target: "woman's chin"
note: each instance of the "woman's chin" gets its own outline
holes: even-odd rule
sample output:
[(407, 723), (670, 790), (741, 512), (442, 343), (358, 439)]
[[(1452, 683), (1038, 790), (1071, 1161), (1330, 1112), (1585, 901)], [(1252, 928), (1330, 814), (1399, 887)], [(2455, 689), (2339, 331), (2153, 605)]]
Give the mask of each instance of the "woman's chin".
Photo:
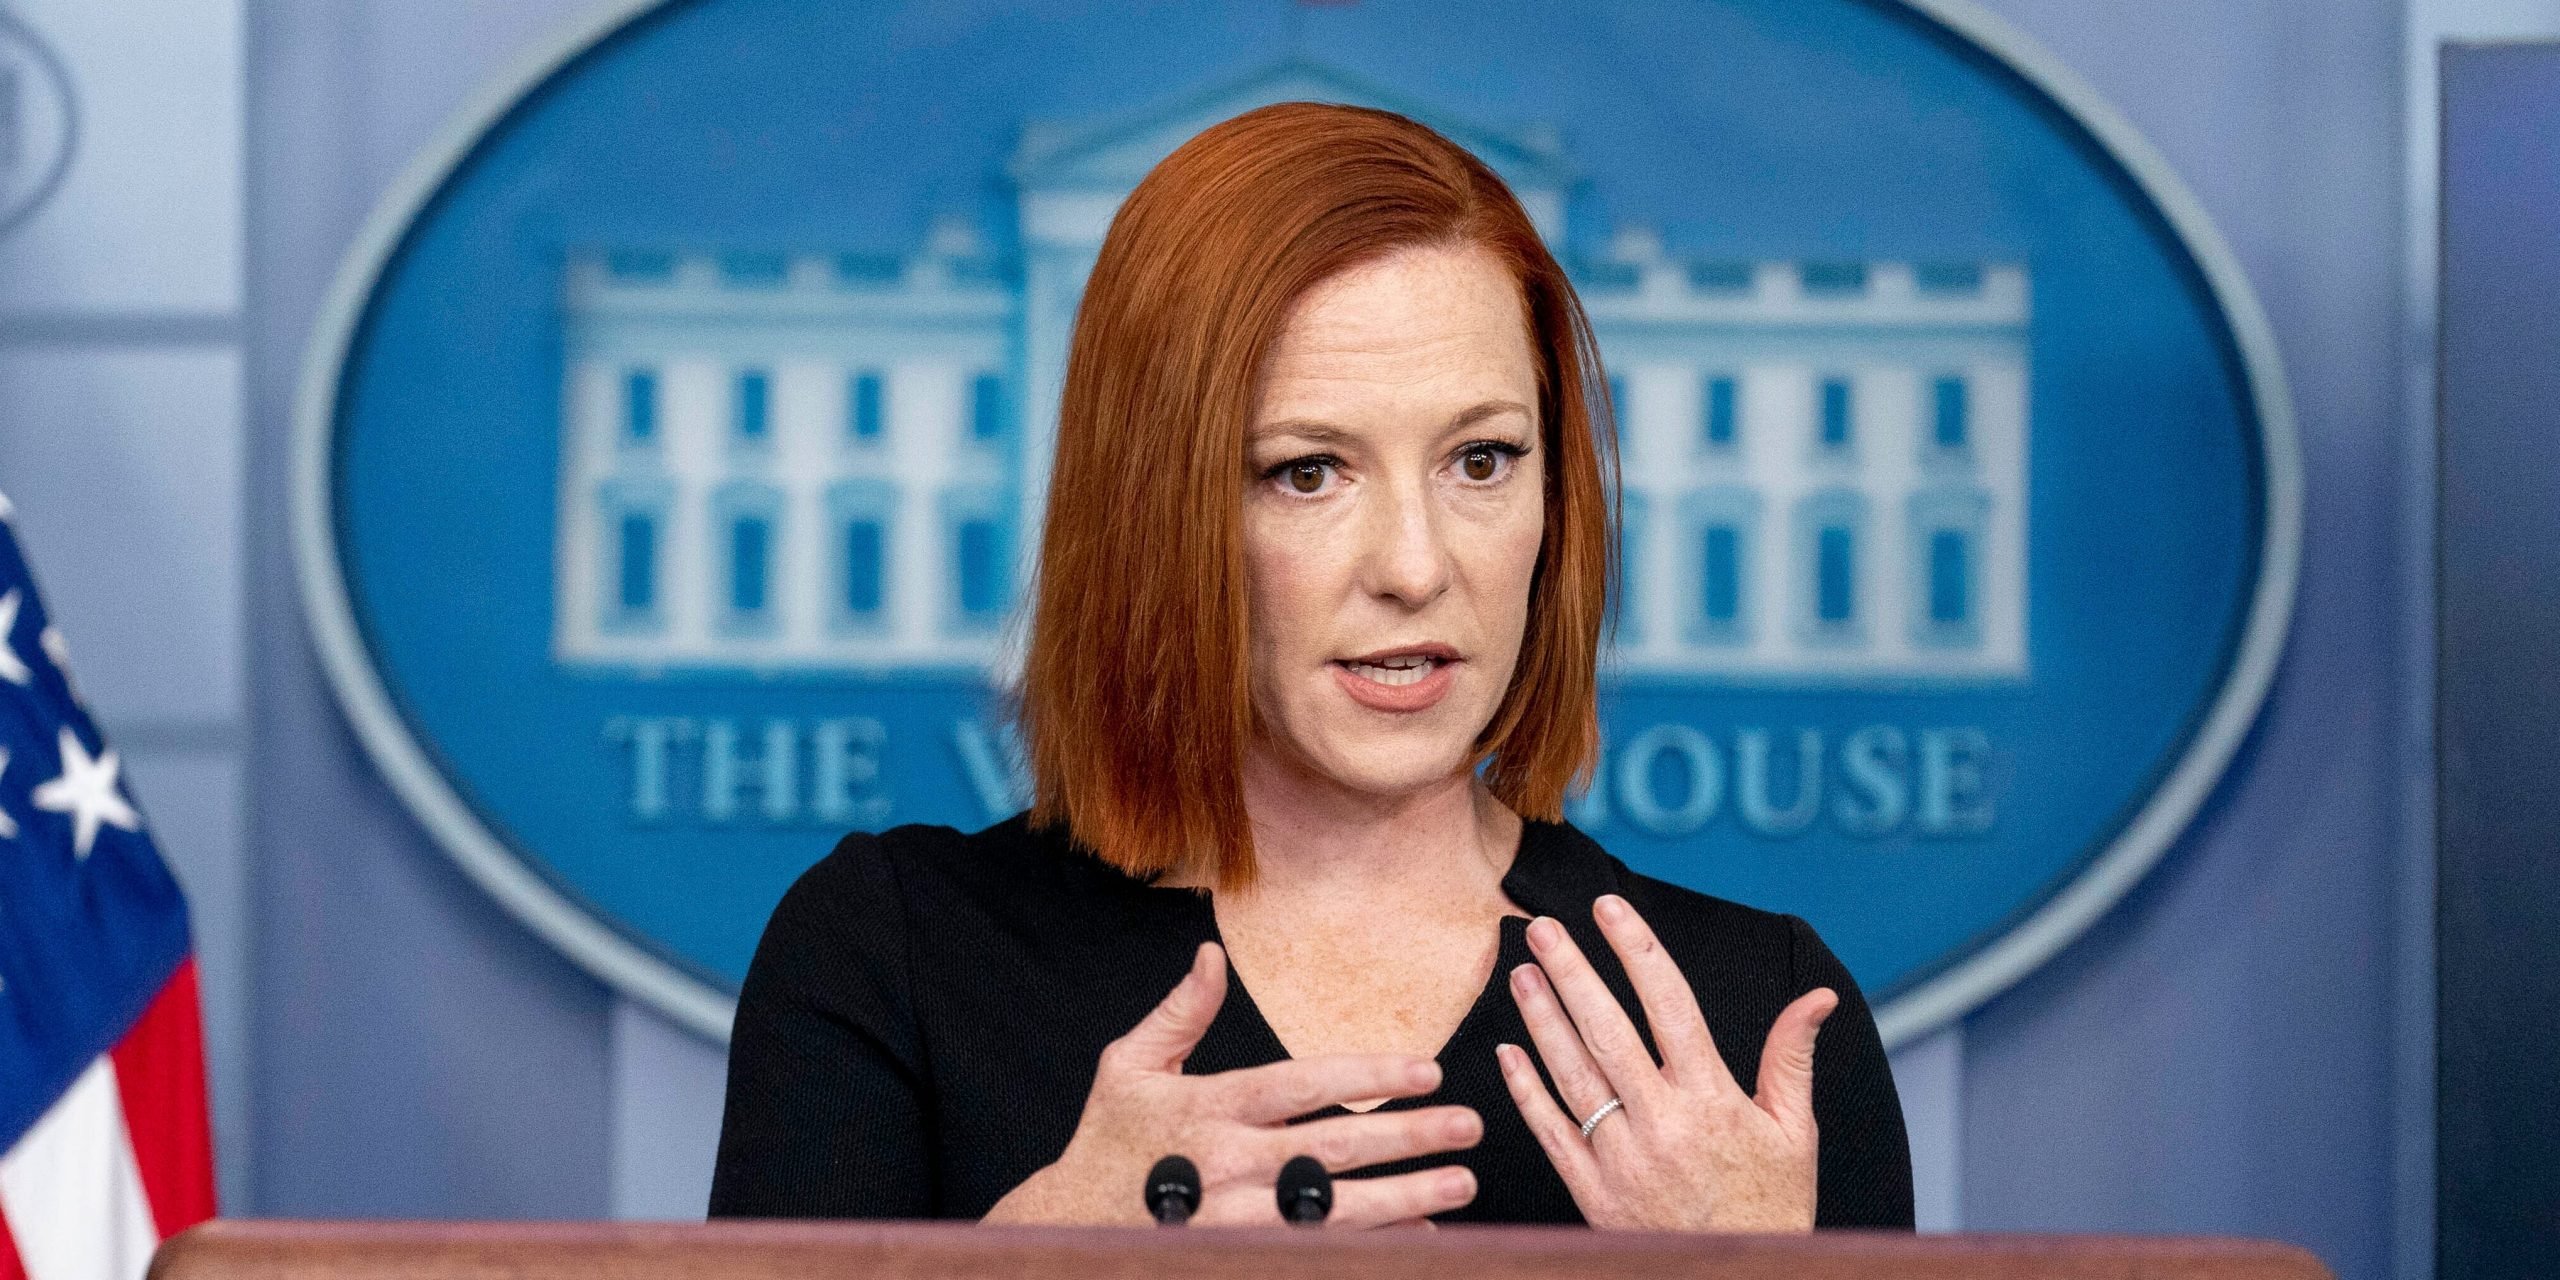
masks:
[(1447, 785), (1452, 778), (1466, 773), (1468, 741), (1380, 741), (1364, 738), (1328, 744), (1303, 756), (1313, 775), (1339, 789), (1385, 800), (1406, 797)]

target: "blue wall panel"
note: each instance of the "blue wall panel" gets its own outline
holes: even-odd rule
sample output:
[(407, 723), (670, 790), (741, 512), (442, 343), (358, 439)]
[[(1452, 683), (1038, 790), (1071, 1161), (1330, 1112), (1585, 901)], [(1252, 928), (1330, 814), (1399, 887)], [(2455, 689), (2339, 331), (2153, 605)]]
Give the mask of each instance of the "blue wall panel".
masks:
[(332, 700), (301, 622), (283, 501), (291, 397), (313, 315), (364, 214), (415, 150), (479, 82), (591, 5), (564, 1), (440, 6), (304, 0), (258, 6), (250, 14), (249, 520), (252, 708), (251, 841), (260, 858), (257, 929), (257, 1183), (233, 1208), (278, 1216), (586, 1217), (609, 1211), (609, 1003), (602, 989), (506, 915), (433, 844), (370, 767)]
[(2408, 602), (2395, 575), (2399, 453), (2401, 5), (2386, 3), (2230, 3), (2214, 0), (2108, 7), (2042, 0), (1999, 5), (2123, 110), (2180, 172), (2225, 234), (2271, 315), (2297, 404), (2308, 492), (2301, 591), (2285, 663), (2255, 732), (2196, 824), (2148, 879), (2081, 941), (1968, 1021), (1963, 1209), (1967, 1228), (2213, 1231), (2272, 1236), (2310, 1246), (2345, 1278), (2389, 1275), (2394, 1188), (2390, 1182), (2397, 770), (2392, 748), (2400, 664), (2390, 636)]

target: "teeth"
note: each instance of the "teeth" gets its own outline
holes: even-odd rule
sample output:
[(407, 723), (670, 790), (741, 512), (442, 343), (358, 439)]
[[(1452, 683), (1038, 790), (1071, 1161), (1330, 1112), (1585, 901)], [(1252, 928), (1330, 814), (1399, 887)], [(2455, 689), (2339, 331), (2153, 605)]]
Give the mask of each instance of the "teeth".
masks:
[(1427, 677), (1438, 664), (1437, 660), (1420, 656), (1408, 656), (1391, 659), (1385, 663), (1350, 662), (1346, 664), (1357, 674), (1378, 684), (1389, 686), (1402, 686), (1414, 684)]

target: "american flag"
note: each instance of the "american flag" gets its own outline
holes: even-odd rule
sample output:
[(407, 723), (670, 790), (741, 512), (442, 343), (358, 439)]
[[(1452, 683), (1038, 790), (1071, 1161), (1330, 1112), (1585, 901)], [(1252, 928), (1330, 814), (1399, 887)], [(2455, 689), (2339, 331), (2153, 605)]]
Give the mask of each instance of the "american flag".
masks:
[(4, 499), (0, 496), (0, 1280), (140, 1280), (159, 1241), (214, 1214), (214, 1193), (196, 974), (183, 898), (121, 780), (119, 759), (104, 743), (69, 679), (61, 633), (48, 622)]

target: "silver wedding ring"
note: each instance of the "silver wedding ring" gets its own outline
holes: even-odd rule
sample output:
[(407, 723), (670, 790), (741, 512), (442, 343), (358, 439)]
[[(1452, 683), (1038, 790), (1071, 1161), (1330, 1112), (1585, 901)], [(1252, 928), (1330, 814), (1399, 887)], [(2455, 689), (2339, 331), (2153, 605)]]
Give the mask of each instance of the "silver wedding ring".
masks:
[(1596, 1127), (1608, 1116), (1622, 1108), (1621, 1098), (1613, 1096), (1581, 1124), (1581, 1134), (1586, 1140), (1590, 1138)]

